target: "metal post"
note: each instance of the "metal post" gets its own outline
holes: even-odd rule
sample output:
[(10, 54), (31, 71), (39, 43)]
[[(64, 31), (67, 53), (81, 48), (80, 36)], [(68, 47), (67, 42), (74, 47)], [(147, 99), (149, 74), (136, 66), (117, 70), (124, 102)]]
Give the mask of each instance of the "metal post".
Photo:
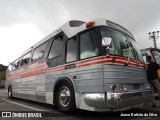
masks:
[(149, 34), (149, 39), (153, 40), (154, 44), (154, 47), (157, 48), (156, 41), (159, 37), (159, 31), (154, 32), (156, 31), (154, 31), (152, 32), (147, 33)]
[(154, 47), (157, 48), (156, 43), (155, 32), (152, 32), (153, 36), (151, 37), (153, 37)]
[(154, 39), (154, 47), (157, 48), (156, 43), (155, 37)]

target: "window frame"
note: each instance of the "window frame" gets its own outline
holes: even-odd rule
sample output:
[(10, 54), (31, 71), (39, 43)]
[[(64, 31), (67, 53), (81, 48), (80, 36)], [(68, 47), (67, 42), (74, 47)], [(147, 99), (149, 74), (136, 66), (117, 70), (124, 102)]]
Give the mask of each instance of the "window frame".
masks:
[[(14, 70), (13, 67), (13, 63), (15, 62), (13, 62), (9, 64), (6, 71), (9, 72), (13, 71)], [(11, 66), (11, 70), (8, 70), (9, 66)]]
[[(76, 35), (72, 37), (67, 39), (65, 43), (65, 63), (67, 64), (68, 63), (72, 63), (78, 61), (78, 56), (77, 58), (78, 54), (78, 40), (77, 35)], [(67, 62), (67, 44), (69, 40), (73, 39), (74, 37), (76, 40), (76, 60), (74, 61)]]
[[(130, 39), (135, 42), (137, 46), (138, 46), (138, 45), (137, 41), (128, 35), (126, 33), (127, 42), (129, 43), (130, 49), (131, 49), (130, 43), (133, 47), (134, 49), (133, 57), (134, 55), (135, 58), (134, 59), (132, 58), (129, 59), (137, 60), (143, 62), (144, 62), (144, 61), (140, 52), (139, 46), (137, 51), (136, 47), (133, 45), (133, 43), (128, 39)], [(138, 56), (138, 59), (136, 59), (136, 56)], [(132, 49), (131, 51), (133, 52)], [(139, 49), (139, 54), (138, 52)], [(125, 33), (124, 32), (124, 34), (125, 34)]]
[[(113, 30), (112, 29), (115, 30), (116, 32), (119, 32), (125, 36), (127, 41), (125, 41), (128, 44), (129, 42), (128, 39), (127, 39), (126, 34), (119, 30), (109, 26), (101, 26), (99, 27), (99, 32), (102, 40), (101, 30), (102, 28), (106, 28), (110, 35), (111, 37), (110, 30), (109, 29)], [(126, 57), (125, 58), (129, 58), (122, 55), (122, 54), (118, 54), (117, 55), (115, 54), (115, 55), (108, 54), (112, 56)], [(105, 48), (103, 48), (103, 46), (101, 45), (102, 48), (105, 49)], [(131, 60), (132, 58), (130, 58)], [(108, 53), (106, 52), (106, 53)], [(114, 46), (114, 45), (113, 45)], [(106, 51), (106, 50), (105, 50)]]
[(19, 60), (19, 64), (17, 68), (13, 69), (13, 68), (11, 69), (16, 70), (20, 68), (20, 64), (21, 64), (22, 57), (20, 57), (14, 61), (14, 65), (15, 67), (15, 63), (18, 59)]
[[(47, 58), (49, 60), (57, 58), (57, 57), (62, 56), (63, 53), (63, 50), (62, 52), (61, 55), (55, 56), (55, 57), (49, 58), (49, 55), (52, 48), (52, 45), (53, 45), (55, 40), (60, 37), (56, 37), (58, 34), (54, 36), (50, 48), (49, 48), (48, 55), (47, 55)], [(62, 42), (62, 46), (64, 46), (63, 42)], [(61, 39), (63, 41), (63, 38)], [(60, 36), (61, 37), (61, 36)]]
[[(22, 56), (21, 58), (20, 67), (23, 67), (29, 65), (31, 60), (32, 52), (33, 51), (29, 51), (29, 52)], [(28, 63), (26, 64), (21, 65), (22, 61), (23, 61), (23, 57), (28, 54), (30, 53), (30, 55)]]
[[(44, 57), (45, 56), (48, 45), (48, 40), (38, 46), (32, 50), (31, 54), (31, 58), (30, 58), (32, 63), (38, 61)], [(41, 46), (45, 44), (47, 44), (44, 52), (44, 55), (40, 58), (33, 60), (32, 60), (35, 50)]]
[[(109, 29), (112, 29), (117, 31), (125, 35), (126, 37), (127, 43), (128, 45), (129, 41), (127, 37), (129, 37), (135, 41), (137, 43), (135, 39), (127, 34), (123, 32), (118, 29), (114, 28), (110, 26), (106, 26), (102, 25), (103, 26), (99, 26), (99, 34), (101, 39), (102, 39), (101, 32), (100, 34), (100, 30), (102, 27), (106, 27), (108, 30), (109, 32)], [(104, 51), (104, 55), (106, 55), (107, 52), (106, 52), (102, 46), (101, 44), (101, 49), (102, 47)], [(115, 56), (123, 57), (125, 56), (119, 55), (112, 55)], [(138, 60), (136, 59), (130, 58), (130, 59), (134, 60)], [(143, 61), (139, 60), (137, 61), (141, 61), (141, 62)], [(127, 58), (129, 57), (124, 57)], [(142, 58), (141, 57), (141, 59), (142, 59)]]
[[(98, 27), (93, 27), (91, 28), (85, 29), (85, 30), (78, 33), (77, 36), (78, 52), (77, 55), (78, 55), (78, 59), (79, 61), (92, 58), (100, 56), (102, 52), (99, 46), (99, 43), (97, 41), (98, 37), (95, 35), (98, 34), (96, 33), (98, 32), (94, 29)], [(94, 45), (93, 41), (93, 37), (95, 37), (95, 42), (97, 46), (97, 48), (99, 52), (99, 54), (95, 56), (90, 57), (82, 59), (80, 57), (80, 45), (81, 47), (80, 42), (80, 35), (86, 32), (90, 32), (90, 33), (92, 44), (93, 45)], [(95, 33), (97, 34), (95, 34), (94, 33), (95, 36), (93, 36), (91, 32), (94, 32)], [(93, 46), (93, 47), (94, 47), (95, 46)]]

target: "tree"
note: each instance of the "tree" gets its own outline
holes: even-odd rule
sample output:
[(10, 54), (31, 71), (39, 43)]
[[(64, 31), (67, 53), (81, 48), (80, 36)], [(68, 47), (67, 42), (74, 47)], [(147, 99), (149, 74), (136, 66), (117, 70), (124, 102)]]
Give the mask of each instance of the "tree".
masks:
[(8, 67), (1, 64), (0, 65), (0, 83), (1, 81), (1, 80), (5, 80), (6, 72), (5, 72), (7, 68)]

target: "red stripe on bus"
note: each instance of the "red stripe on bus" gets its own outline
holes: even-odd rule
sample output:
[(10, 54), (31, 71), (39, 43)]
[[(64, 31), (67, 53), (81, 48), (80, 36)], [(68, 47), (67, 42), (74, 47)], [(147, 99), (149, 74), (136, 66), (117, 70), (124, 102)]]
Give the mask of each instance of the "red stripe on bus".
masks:
[[(43, 65), (38, 66), (38, 64), (39, 62), (34, 64), (30, 66), (26, 66), (29, 68), (25, 70), (24, 69), (23, 67), (22, 69), (17, 71), (13, 71), (13, 73), (9, 73), (9, 76), (7, 76), (7, 79), (13, 79), (15, 75), (16, 76), (19, 76), (19, 78), (23, 78), (28, 77), (41, 75), (44, 69), (46, 72), (47, 73), (56, 72), (60, 71), (65, 70), (65, 65), (57, 66), (58, 67), (48, 68), (48, 67), (46, 63), (46, 61), (41, 61), (40, 65), (41, 64)], [(91, 65), (102, 64), (112, 63), (123, 65), (127, 62), (128, 58), (119, 57), (115, 56), (104, 56), (102, 57), (98, 57), (85, 60), (75, 62), (76, 66), (75, 68), (91, 66)], [(128, 65), (131, 66), (137, 67), (140, 68), (145, 68), (145, 64), (142, 62), (135, 60), (129, 60)], [(108, 61), (107, 59), (108, 57)], [(134, 63), (136, 64), (133, 64)]]
[(77, 64), (82, 63), (93, 61), (98, 60), (102, 60), (102, 57), (95, 57), (97, 58), (92, 58), (85, 60), (83, 60), (76, 62)]

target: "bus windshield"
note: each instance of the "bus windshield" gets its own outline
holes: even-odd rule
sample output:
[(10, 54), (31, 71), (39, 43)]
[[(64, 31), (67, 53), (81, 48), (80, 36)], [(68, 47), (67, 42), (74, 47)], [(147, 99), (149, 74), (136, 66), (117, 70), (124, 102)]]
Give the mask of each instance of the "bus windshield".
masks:
[(109, 50), (108, 54), (111, 55), (121, 56), (129, 58), (138, 60), (143, 61), (141, 55), (139, 51), (136, 43), (132, 38), (128, 36), (123, 33), (111, 28), (105, 27), (101, 27), (100, 30), (101, 35), (102, 39), (104, 37), (111, 38), (112, 40), (111, 46), (108, 49), (106, 46), (106, 50), (109, 49)]

